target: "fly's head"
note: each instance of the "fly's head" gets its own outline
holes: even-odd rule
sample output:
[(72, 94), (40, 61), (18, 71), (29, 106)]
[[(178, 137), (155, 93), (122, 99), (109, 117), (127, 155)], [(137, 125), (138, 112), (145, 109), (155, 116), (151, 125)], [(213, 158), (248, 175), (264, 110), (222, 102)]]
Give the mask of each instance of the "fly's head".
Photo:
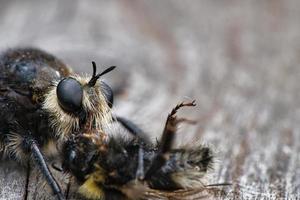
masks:
[(112, 120), (111, 112), (110, 112), (113, 102), (113, 93), (110, 87), (102, 81), (97, 81), (100, 77), (114, 69), (116, 67), (110, 67), (102, 72), (103, 73), (96, 74), (96, 65), (93, 61), (93, 73), (92, 77), (84, 77), (76, 75), (64, 78), (58, 82), (54, 83), (53, 87), (46, 93), (43, 107), (50, 115), (51, 120), (50, 122), (56, 133), (60, 138), (64, 138), (74, 132), (90, 132), (94, 130), (102, 130), (104, 126)]

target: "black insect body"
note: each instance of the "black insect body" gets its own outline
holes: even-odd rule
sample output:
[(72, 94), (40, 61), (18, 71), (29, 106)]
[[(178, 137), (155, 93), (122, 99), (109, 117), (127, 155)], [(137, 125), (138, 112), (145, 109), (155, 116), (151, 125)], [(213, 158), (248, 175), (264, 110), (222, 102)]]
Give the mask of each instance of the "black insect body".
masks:
[(45, 161), (43, 155), (48, 155), (53, 154), (57, 144), (66, 140), (72, 134), (79, 132), (86, 132), (93, 129), (102, 130), (104, 126), (112, 121), (111, 109), (113, 97), (111, 88), (102, 81), (97, 81), (102, 75), (112, 70), (114, 67), (109, 68), (100, 74), (96, 74), (96, 66), (93, 62), (93, 75), (90, 77), (82, 77), (72, 73), (68, 67), (55, 57), (43, 51), (31, 48), (25, 48), (23, 49), (13, 49), (5, 52), (0, 58), (0, 152), (4, 156), (17, 160), (21, 162), (25, 162), (31, 157), (40, 168), (58, 199), (64, 199), (59, 186), (51, 174)]
[(168, 116), (160, 142), (156, 146), (139, 137), (138, 132), (139, 130), (131, 124), (129, 128), (134, 133), (135, 137), (123, 137), (115, 129), (107, 128), (95, 134), (86, 133), (72, 135), (63, 147), (63, 160), (64, 158), (63, 168), (68, 171), (76, 177), (80, 184), (79, 193), (89, 199), (99, 199), (103, 200), (114, 199), (136, 199), (143, 198), (147, 192), (151, 191), (158, 194), (162, 191), (174, 191), (180, 189), (188, 189), (203, 188), (203, 178), (208, 170), (212, 168), (213, 160), (213, 154), (210, 148), (199, 145), (175, 149), (171, 149), (178, 123), (189, 120), (175, 117), (178, 109), (184, 106), (195, 106), (194, 102), (189, 103), (182, 103), (176, 106)]

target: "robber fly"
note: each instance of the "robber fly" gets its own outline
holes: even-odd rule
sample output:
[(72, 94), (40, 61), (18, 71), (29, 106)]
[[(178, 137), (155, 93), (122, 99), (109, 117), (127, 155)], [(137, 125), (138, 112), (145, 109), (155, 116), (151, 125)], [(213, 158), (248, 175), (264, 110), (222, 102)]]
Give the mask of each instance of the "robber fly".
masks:
[[(67, 140), (70, 135), (81, 132), (88, 132), (91, 130), (103, 130), (104, 126), (113, 120), (111, 109), (113, 102), (113, 95), (112, 90), (104, 81), (97, 81), (100, 77), (114, 69), (114, 67), (109, 67), (101, 73), (96, 73), (96, 65), (93, 61), (93, 75), (84, 77), (75, 74), (61, 61), (55, 57), (43, 51), (32, 48), (25, 48), (21, 49), (11, 49), (2, 54), (0, 58), (0, 105), (1, 109), (0, 116), (0, 152), (4, 157), (8, 157), (24, 163), (32, 158), (42, 172), (58, 199), (65, 199), (59, 186), (53, 177), (43, 156), (51, 154), (58, 144)], [(126, 124), (123, 118), (119, 118), (122, 124)]]
[(181, 189), (191, 189), (204, 188), (204, 184), (203, 180), (209, 169), (213, 168), (214, 158), (212, 150), (208, 147), (197, 144), (174, 149), (172, 147), (178, 124), (181, 122), (194, 122), (184, 118), (179, 118), (175, 115), (181, 107), (190, 106), (196, 106), (194, 102), (181, 103), (174, 107), (168, 116), (160, 141), (156, 144), (151, 143), (145, 136), (138, 127), (131, 123), (127, 128), (131, 131), (132, 135), (124, 135), (121, 130), (115, 129), (109, 126), (97, 132), (84, 132), (73, 134), (63, 146), (63, 169), (75, 176), (80, 185), (78, 191), (83, 197), (90, 199), (106, 200), (119, 199), (147, 199), (147, 197), (170, 197), (170, 195), (180, 197), (185, 192), (177, 192)]

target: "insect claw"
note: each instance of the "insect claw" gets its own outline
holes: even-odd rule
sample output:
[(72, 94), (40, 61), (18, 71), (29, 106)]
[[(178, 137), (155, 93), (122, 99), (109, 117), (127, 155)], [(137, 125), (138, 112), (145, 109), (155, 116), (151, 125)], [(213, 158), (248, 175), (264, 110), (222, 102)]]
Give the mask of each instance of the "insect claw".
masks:
[(181, 107), (186, 106), (196, 106), (196, 105), (195, 101), (197, 100), (193, 100), (193, 101), (185, 103), (183, 102), (181, 103)]
[(172, 116), (174, 116), (180, 108), (185, 107), (187, 107), (196, 106), (195, 101), (194, 99), (193, 101), (185, 103), (186, 102), (181, 102), (181, 103), (176, 105), (175, 108), (173, 108), (170, 114)]
[(197, 121), (195, 120), (193, 120), (185, 118), (180, 118), (175, 120), (177, 121), (175, 122), (176, 124), (183, 123), (183, 122), (188, 124), (192, 124), (193, 125), (197, 123)]

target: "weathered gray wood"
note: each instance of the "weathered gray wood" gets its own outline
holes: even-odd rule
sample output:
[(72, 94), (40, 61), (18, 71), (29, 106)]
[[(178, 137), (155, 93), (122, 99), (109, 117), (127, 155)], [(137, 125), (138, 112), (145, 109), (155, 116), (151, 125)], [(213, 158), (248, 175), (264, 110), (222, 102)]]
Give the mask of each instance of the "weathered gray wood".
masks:
[[(209, 144), (219, 152), (215, 170), (211, 174), (208, 183), (232, 182), (233, 186), (227, 188), (226, 193), (220, 198), (251, 199), (257, 198), (282, 199), (300, 198), (300, 165), (298, 153), (300, 149), (300, 95), (300, 67), (299, 51), (300, 43), (300, 0), (267, 0), (255, 1), (251, 0), (229, 1), (198, 0), (186, 1), (177, 0), (155, 1), (63, 1), (42, 1), (0, 1), (0, 48), (29, 45), (36, 46), (49, 51), (63, 59), (77, 71), (91, 73), (90, 61), (94, 60), (106, 66), (115, 64), (120, 68), (105, 78), (116, 88), (125, 85), (122, 94), (117, 97), (114, 110), (121, 115), (127, 116), (143, 127), (154, 138), (160, 135), (168, 112), (178, 102), (185, 99), (196, 99), (198, 106), (194, 109), (185, 109), (179, 114), (200, 121), (195, 127), (183, 125), (178, 136), (178, 142), (200, 139), (205, 143)], [(0, 163), (0, 183), (9, 187), (1, 187), (0, 199), (9, 199), (21, 195), (23, 200), (29, 191), (27, 199), (50, 198), (51, 195), (43, 190), (43, 181), (37, 170), (31, 170), (29, 176), (29, 186), (26, 190), (26, 170), (12, 164)], [(70, 198), (75, 200), (76, 184), (72, 181), (69, 193)]]
[(20, 166), (16, 163), (11, 161), (5, 160), (1, 160), (0, 167), (0, 199), (14, 200), (22, 200), (26, 198), (27, 192), (27, 176), (26, 176), (28, 172), (25, 168)]

